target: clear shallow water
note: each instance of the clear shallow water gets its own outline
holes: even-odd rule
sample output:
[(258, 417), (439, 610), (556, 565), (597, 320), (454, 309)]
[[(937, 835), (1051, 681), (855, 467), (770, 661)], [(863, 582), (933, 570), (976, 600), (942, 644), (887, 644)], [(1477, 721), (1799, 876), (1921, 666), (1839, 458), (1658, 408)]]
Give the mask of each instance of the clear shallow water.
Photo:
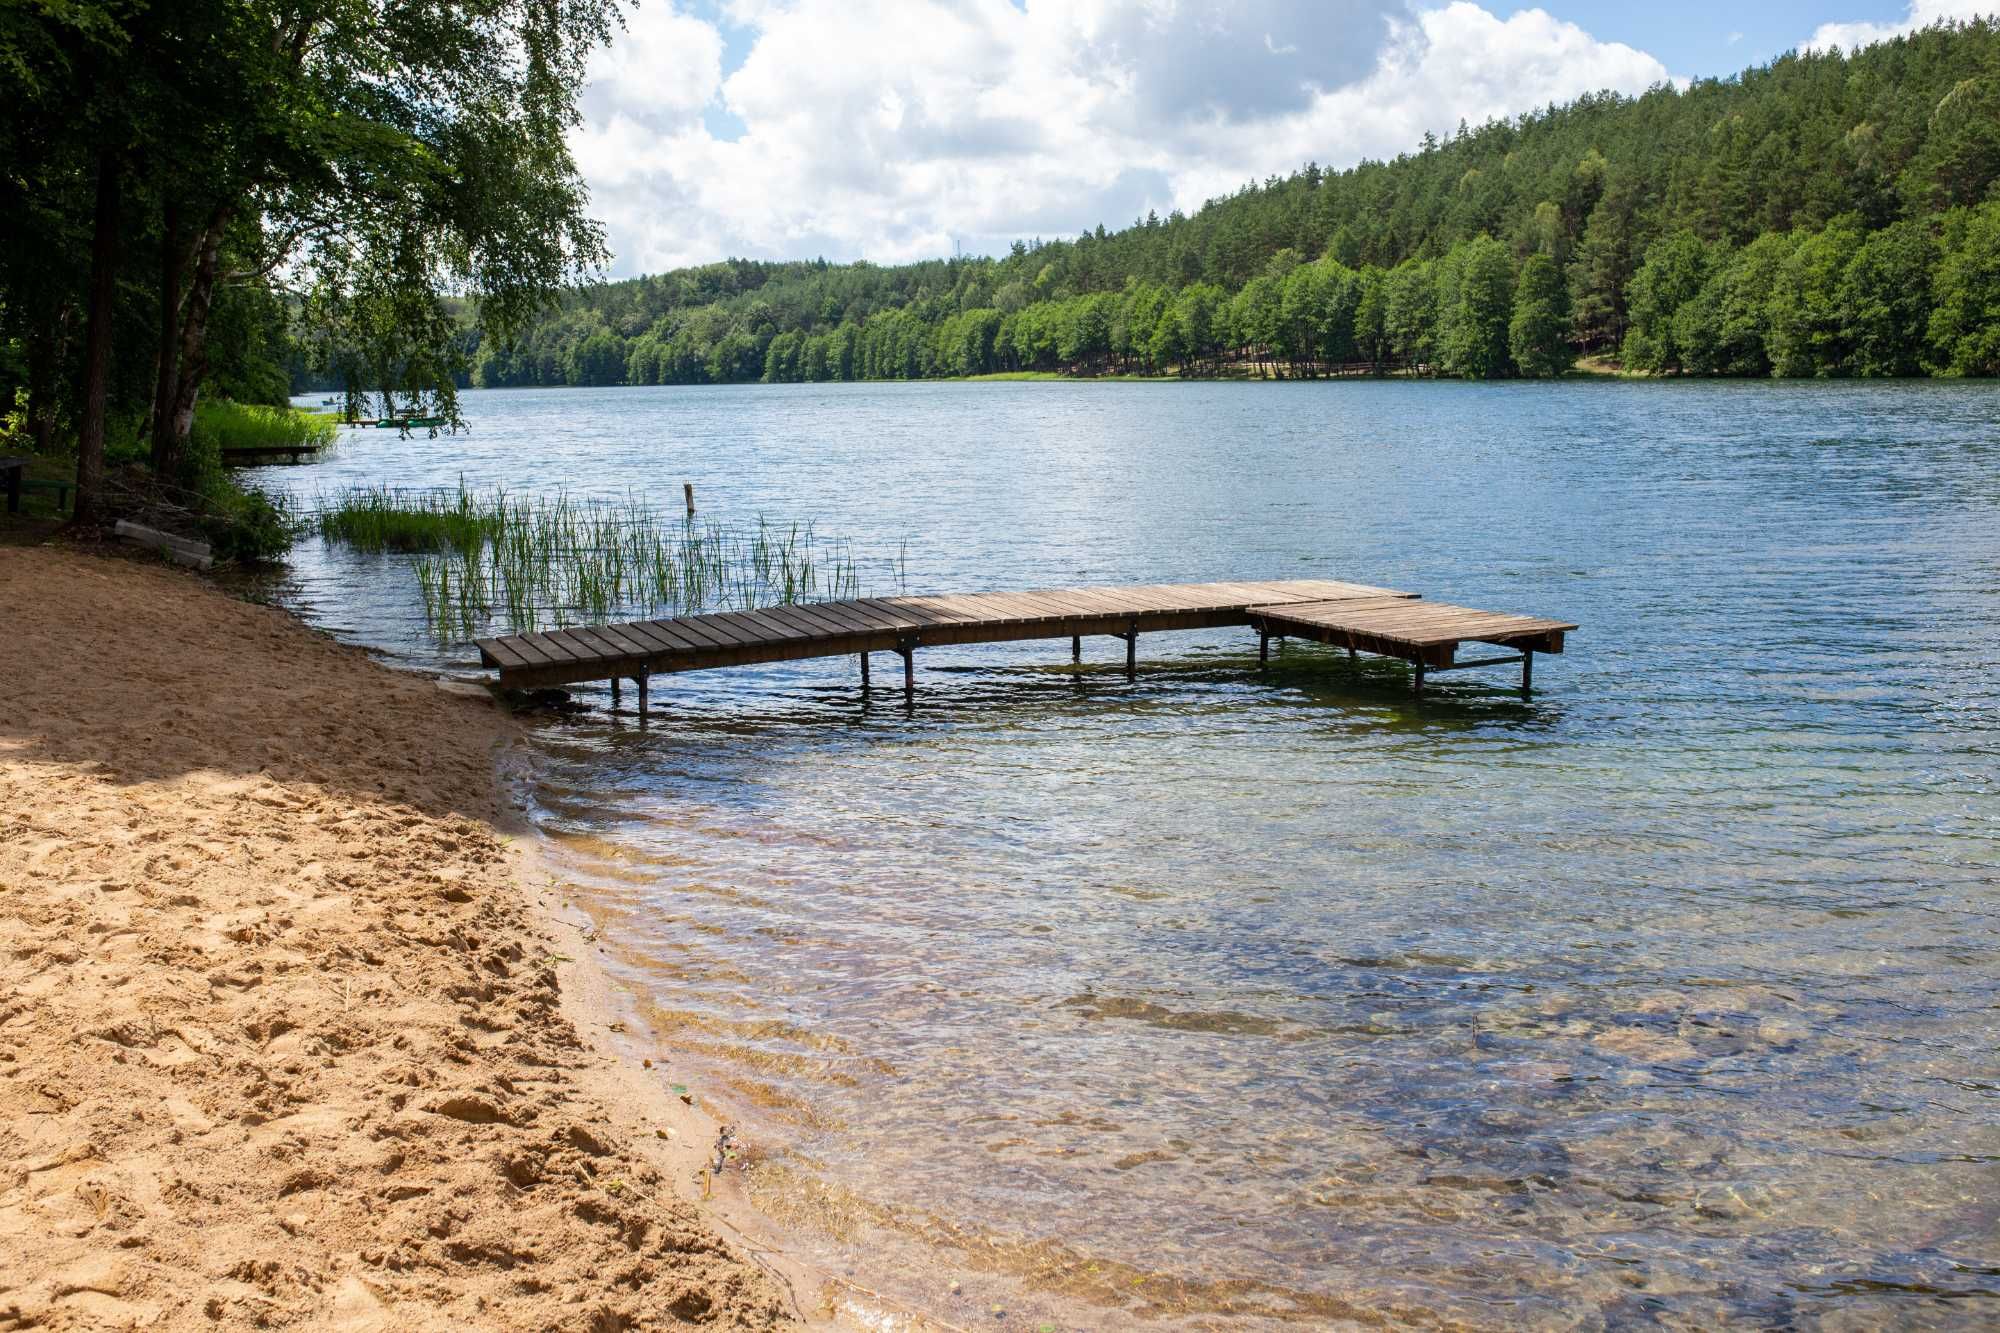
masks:
[[(947, 1241), (1069, 1294), (1082, 1323), (1154, 1316), (1383, 1317), (1487, 1324), (1755, 1320), (1971, 1325), (2000, 1315), (2000, 865), (1993, 800), (2000, 766), (2000, 391), (1990, 385), (863, 385), (467, 394), (471, 436), (438, 443), (353, 431), (325, 464), (262, 474), (308, 494), (357, 480), (673, 494), (691, 479), (710, 518), (803, 517), (855, 542), (870, 591), (892, 591), (904, 542), (911, 592), (1203, 578), (1342, 577), (1582, 622), (1566, 657), (1541, 661), (1532, 702), (1470, 672), (1412, 702), (1404, 668), (1292, 645), (1261, 679), (1247, 630), (1145, 637), (1131, 684), (1116, 641), (1088, 644), (1080, 676), (1058, 642), (920, 651), (916, 709), (881, 690), (864, 706), (850, 661), (702, 673), (658, 681), (649, 731), (601, 715), (542, 729), (541, 815), (652, 1011), (722, 1100), (876, 1226)], [(418, 663), (435, 660), (401, 565), (306, 546), (289, 595), (317, 620)]]

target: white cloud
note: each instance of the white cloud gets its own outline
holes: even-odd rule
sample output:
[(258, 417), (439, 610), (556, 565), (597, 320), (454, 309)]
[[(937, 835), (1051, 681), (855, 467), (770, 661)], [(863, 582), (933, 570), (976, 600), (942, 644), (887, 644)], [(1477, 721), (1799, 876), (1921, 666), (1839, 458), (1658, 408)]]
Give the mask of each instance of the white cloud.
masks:
[(1898, 22), (1835, 22), (1821, 25), (1803, 45), (1806, 50), (1852, 49), (1896, 37), (1945, 20), (1965, 20), (1994, 14), (1997, 10), (1993, 0), (1910, 0), (1906, 17)]
[(669, 4), (646, 4), (626, 15), (626, 27), (609, 48), (600, 49), (591, 60), (591, 90), (584, 103), (585, 114), (605, 114), (614, 109), (630, 113), (682, 116), (700, 112), (716, 94), (721, 82), (722, 41), (713, 25), (675, 11)]
[[(1254, 7), (1217, 0), (977, 0), (729, 0), (724, 14), (752, 38), (740, 66), (724, 73), (717, 28), (660, 0), (647, 0), (625, 44), (599, 64), (575, 147), (625, 275), (736, 255), (891, 260), (1001, 249), (1016, 237), (1060, 235), (1198, 204), (1249, 179), (1293, 170), (1311, 158), (1334, 166), (1411, 149), (1426, 130), (1441, 133), (1606, 87), (1633, 93), (1669, 77), (1657, 59), (1531, 8), (1503, 20), (1470, 0), (1414, 11), (1401, 0), (1268, 0)], [(743, 125), (740, 136), (717, 138), (704, 118), (721, 109)]]

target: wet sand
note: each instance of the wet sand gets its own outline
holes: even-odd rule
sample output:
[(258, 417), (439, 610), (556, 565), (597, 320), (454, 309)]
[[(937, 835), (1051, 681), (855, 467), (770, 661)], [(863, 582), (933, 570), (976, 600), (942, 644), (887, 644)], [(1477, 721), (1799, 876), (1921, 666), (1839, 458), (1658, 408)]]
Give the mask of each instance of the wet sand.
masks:
[(733, 1228), (744, 1190), (736, 1171), (700, 1183), (715, 1127), (616, 1046), (611, 1001), (587, 940), (545, 880), (496, 777), (518, 740), (493, 703), (399, 672), (179, 571), (59, 548), (0, 548), (0, 1327), (620, 1328), (682, 1325), (754, 1330), (838, 1313), (821, 1284)]

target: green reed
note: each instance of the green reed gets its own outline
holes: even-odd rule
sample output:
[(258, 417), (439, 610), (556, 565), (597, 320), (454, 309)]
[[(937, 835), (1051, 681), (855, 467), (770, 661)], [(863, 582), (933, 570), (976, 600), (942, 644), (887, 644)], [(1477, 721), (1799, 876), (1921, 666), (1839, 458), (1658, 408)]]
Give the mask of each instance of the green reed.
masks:
[(562, 492), (529, 498), (475, 493), (462, 483), (454, 491), (357, 487), (320, 506), (316, 524), (323, 537), (367, 552), (409, 555), (426, 621), (439, 636), (471, 637), (485, 630), (527, 631), (604, 621), (859, 596), (859, 570), (849, 543), (820, 538), (811, 522), (734, 525), (694, 519), (633, 494), (619, 500), (582, 500)]

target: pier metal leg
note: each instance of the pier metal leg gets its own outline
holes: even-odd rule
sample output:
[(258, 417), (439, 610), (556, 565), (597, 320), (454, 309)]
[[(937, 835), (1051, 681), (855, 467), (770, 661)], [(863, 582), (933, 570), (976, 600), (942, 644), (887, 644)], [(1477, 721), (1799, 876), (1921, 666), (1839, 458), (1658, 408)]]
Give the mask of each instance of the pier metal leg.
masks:
[(1532, 667), (1534, 654), (1532, 649), (1524, 649), (1522, 655), (1522, 665), (1521, 690), (1524, 696), (1529, 694), (1532, 689)]
[(621, 697), (621, 683), (619, 678), (615, 676), (610, 679), (612, 702), (612, 710), (615, 714), (620, 707)]
[(642, 667), (641, 672), (634, 677), (637, 690), (638, 714), (642, 726), (647, 716), (649, 697), (649, 667)]
[(861, 683), (862, 689), (864, 693), (870, 688), (870, 664), (868, 652), (862, 652), (859, 656)]
[(1414, 695), (1420, 697), (1423, 691), (1425, 676), (1425, 663), (1419, 658), (1414, 664), (1413, 691)]
[(912, 701), (914, 696), (913, 646), (899, 646), (897, 650), (902, 657), (904, 669), (906, 701)]
[(1136, 655), (1137, 625), (1135, 620), (1128, 627), (1128, 631), (1124, 636), (1127, 648), (1126, 665), (1128, 680), (1136, 677)]
[(1259, 639), (1259, 659), (1260, 671), (1268, 665), (1270, 649), (1270, 635), (1260, 632)]
[(1073, 663), (1080, 663), (1081, 659), (1081, 636), (1072, 635), (1072, 657)]

